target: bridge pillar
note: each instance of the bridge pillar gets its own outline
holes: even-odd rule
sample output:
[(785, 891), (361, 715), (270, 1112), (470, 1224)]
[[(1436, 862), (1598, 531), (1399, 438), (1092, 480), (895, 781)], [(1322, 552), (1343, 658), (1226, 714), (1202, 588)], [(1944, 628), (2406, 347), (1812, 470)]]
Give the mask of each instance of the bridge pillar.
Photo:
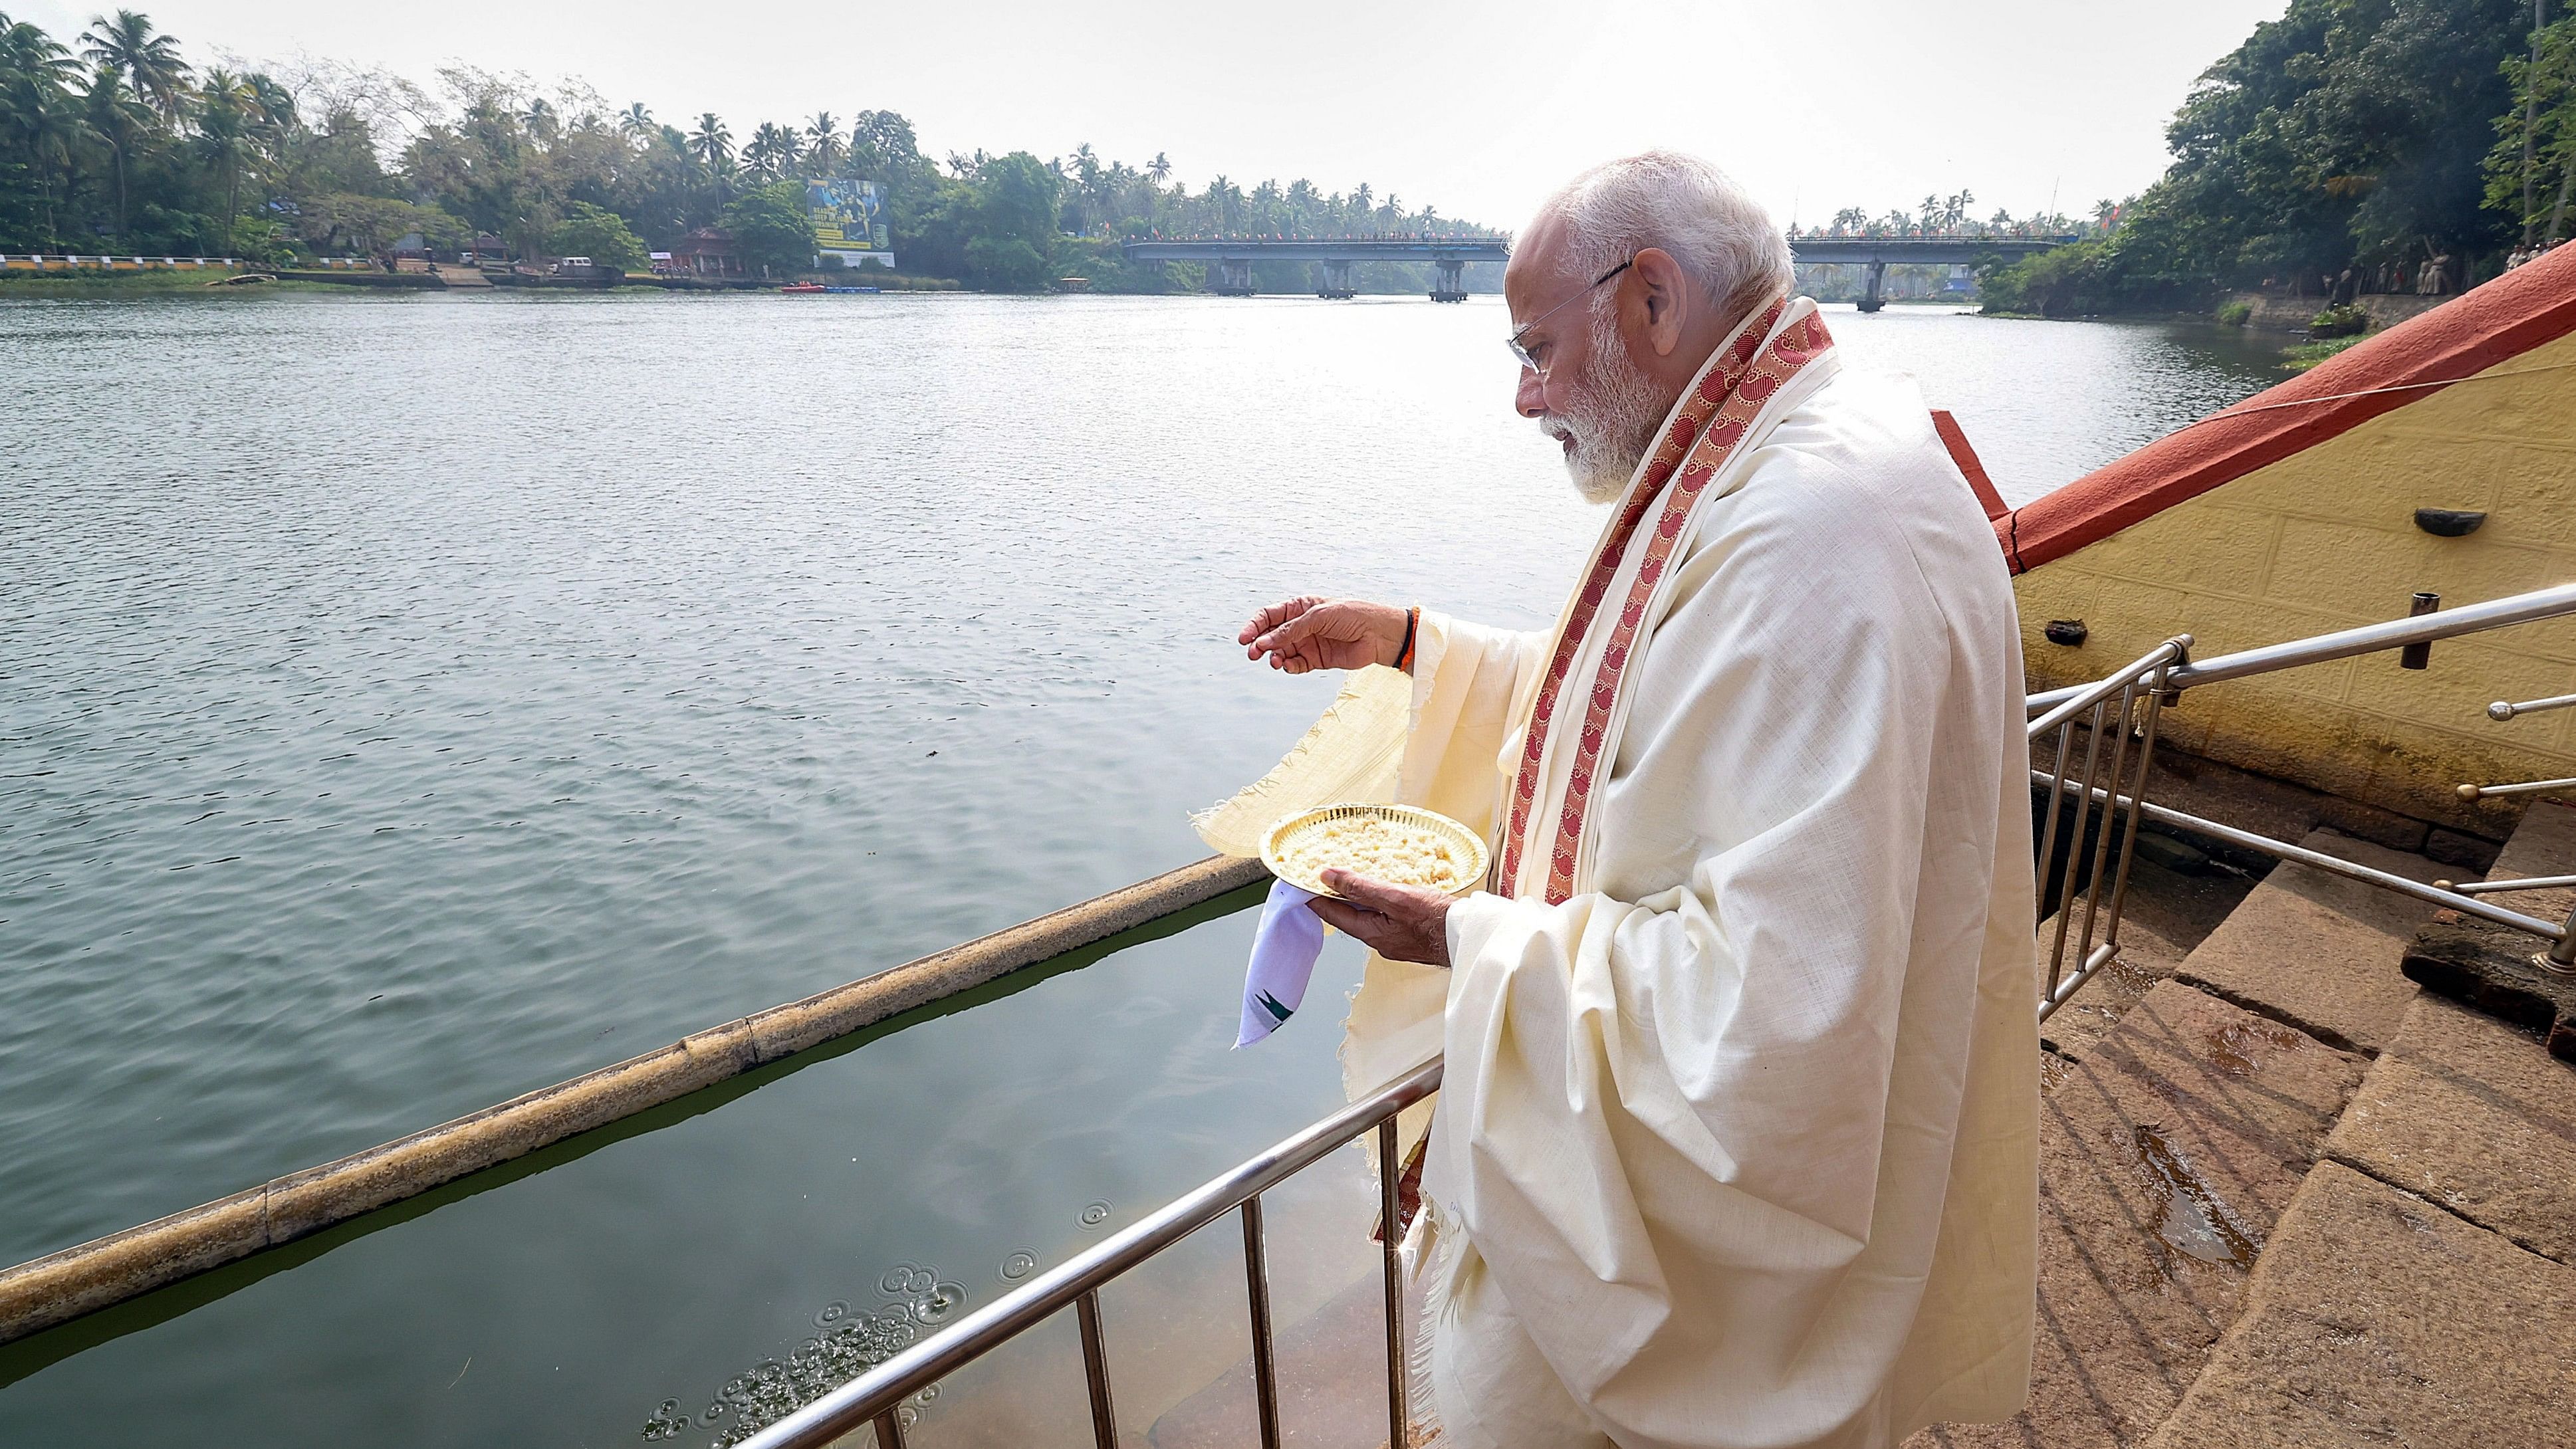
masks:
[(1218, 273), (1212, 289), (1219, 295), (1234, 296), (1254, 296), (1253, 265), (1249, 258), (1220, 258), (1217, 263)]
[(1436, 257), (1437, 277), (1434, 289), (1430, 294), (1431, 300), (1441, 303), (1462, 303), (1467, 295), (1463, 285), (1463, 260), (1453, 257)]
[(1883, 260), (1873, 259), (1867, 265), (1867, 281), (1865, 297), (1857, 304), (1859, 312), (1873, 313), (1882, 309), (1885, 304), (1882, 295), (1882, 285), (1886, 264)]
[(1317, 293), (1320, 299), (1349, 299), (1355, 296), (1351, 275), (1352, 260), (1344, 258), (1326, 259), (1322, 264), (1323, 279)]

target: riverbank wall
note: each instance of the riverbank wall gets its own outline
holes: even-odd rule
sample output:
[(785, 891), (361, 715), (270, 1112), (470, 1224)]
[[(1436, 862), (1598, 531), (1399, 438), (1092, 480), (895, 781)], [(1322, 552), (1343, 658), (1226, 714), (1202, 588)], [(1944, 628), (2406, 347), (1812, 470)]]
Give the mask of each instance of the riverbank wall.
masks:
[[(2318, 312), (2329, 304), (2315, 297), (2288, 297), (2256, 292), (2231, 293), (2225, 300), (2229, 305), (2243, 304), (2248, 310), (2245, 326), (2260, 330), (2305, 333)], [(2390, 328), (2428, 312), (2454, 298), (2400, 294), (2362, 294), (2353, 303), (2370, 318), (2373, 331)]]

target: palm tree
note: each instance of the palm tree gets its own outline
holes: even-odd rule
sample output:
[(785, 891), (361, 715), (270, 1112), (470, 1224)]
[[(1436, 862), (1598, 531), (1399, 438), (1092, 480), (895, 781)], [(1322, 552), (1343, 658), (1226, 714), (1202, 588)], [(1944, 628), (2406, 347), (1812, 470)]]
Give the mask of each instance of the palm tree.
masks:
[(756, 129), (752, 139), (743, 149), (742, 158), (753, 174), (775, 181), (797, 160), (801, 149), (797, 132), (773, 123), (763, 122)]
[[(35, 178), (44, 216), (44, 235), (47, 246), (57, 243), (53, 173), (58, 169), (69, 177), (75, 128), (62, 87), (55, 80), (57, 63), (68, 66), (61, 48), (29, 23), (0, 28), (0, 61), (7, 62), (8, 91), (0, 96), (0, 114)], [(35, 63), (18, 63), (22, 55)]]
[(718, 168), (732, 159), (730, 132), (714, 112), (703, 113), (689, 139), (692, 153), (710, 168)]
[(846, 150), (839, 134), (837, 120), (828, 112), (816, 112), (806, 128), (808, 143), (806, 155), (817, 175), (828, 177), (837, 172)]
[(238, 190), (243, 160), (252, 155), (255, 95), (250, 85), (220, 67), (207, 72), (199, 90), (199, 103), (195, 119), (199, 154), (226, 177), (227, 199), (221, 247), (225, 255), (231, 255), (238, 210)]
[(110, 153), (116, 190), (115, 233), (123, 241), (127, 230), (129, 162), (150, 121), (152, 112), (128, 95), (120, 72), (102, 63), (92, 78), (85, 99), (83, 125)]
[(519, 118), (531, 136), (543, 144), (550, 144), (560, 132), (560, 119), (554, 108), (542, 98), (531, 99)]
[(1173, 168), (1165, 153), (1158, 151), (1145, 169), (1145, 175), (1158, 187), (1166, 183), (1172, 174)]
[(84, 59), (122, 75), (137, 95), (153, 103), (167, 123), (176, 124), (191, 69), (180, 58), (174, 37), (157, 33), (148, 18), (131, 10), (119, 10), (113, 19), (98, 16), (82, 37)]
[(641, 102), (632, 103), (618, 115), (617, 123), (619, 131), (630, 139), (641, 141), (653, 136), (657, 128), (650, 112)]

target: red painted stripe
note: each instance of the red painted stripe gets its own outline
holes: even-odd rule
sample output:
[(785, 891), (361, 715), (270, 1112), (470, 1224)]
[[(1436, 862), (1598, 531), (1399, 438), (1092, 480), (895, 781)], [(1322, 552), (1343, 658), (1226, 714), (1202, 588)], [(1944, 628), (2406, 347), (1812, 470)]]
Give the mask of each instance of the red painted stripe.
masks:
[[(2570, 244), (2348, 350), (2306, 373), (2159, 440), (1994, 521), (2017, 573), (2059, 558), (2165, 510), (2441, 390), (2411, 384), (2456, 382), (2576, 331), (2576, 244)], [(2410, 390), (2349, 397), (2336, 395), (2399, 387)], [(2332, 397), (2309, 406), (2278, 405)]]
[(1935, 408), (1930, 414), (1936, 430), (1956, 466), (1960, 469), (1990, 520), (2002, 518), (2009, 510), (1952, 413)]

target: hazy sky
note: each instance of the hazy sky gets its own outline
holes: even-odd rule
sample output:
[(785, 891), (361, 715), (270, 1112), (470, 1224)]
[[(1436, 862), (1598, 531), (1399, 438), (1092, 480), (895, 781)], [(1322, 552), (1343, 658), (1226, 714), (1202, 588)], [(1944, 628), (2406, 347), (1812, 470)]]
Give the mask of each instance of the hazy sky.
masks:
[[(2285, 0), (2178, 0), (2148, 8), (2059, 0), (1851, 0), (1831, 6), (1715, 0), (1445, 0), (1393, 5), (1142, 3), (1067, 6), (971, 0), (893, 6), (852, 0), (549, 0), (476, 9), (336, 0), (145, 0), (144, 10), (201, 62), (217, 50), (254, 62), (309, 55), (383, 66), (425, 83), (447, 62), (586, 80), (616, 105), (641, 100), (666, 122), (714, 109), (740, 138), (758, 122), (889, 106), (913, 118), (926, 152), (1027, 149), (1051, 157), (1088, 141), (1105, 156), (1141, 164), (1160, 149), (1194, 187), (1221, 172), (1242, 186), (1306, 176), (1330, 192), (1364, 181), (1443, 212), (1513, 229), (1554, 183), (1590, 161), (1660, 143), (1699, 151), (1735, 172), (1782, 216), (1817, 221), (1852, 203), (1876, 212), (1967, 186), (1981, 215), (2059, 205), (2068, 212), (2143, 187), (2164, 165), (2163, 126), (2194, 77)], [(98, 8), (52, 0), (0, 0), (0, 8), (70, 39)]]

